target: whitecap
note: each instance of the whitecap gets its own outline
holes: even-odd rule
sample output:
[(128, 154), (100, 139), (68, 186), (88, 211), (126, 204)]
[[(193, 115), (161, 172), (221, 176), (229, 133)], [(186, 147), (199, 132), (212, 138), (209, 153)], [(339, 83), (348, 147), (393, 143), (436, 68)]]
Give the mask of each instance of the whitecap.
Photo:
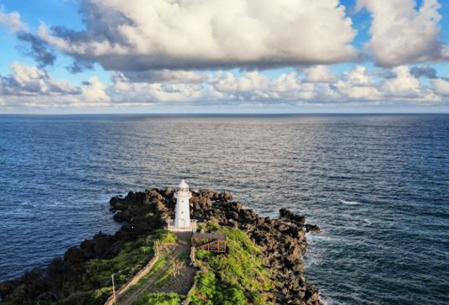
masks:
[(330, 298), (326, 296), (325, 298), (322, 294), (323, 291), (321, 289), (320, 298), (320, 299), (323, 304), (324, 305), (332, 305), (337, 304), (337, 302)]
[(359, 205), (360, 203), (356, 201), (349, 201), (340, 199), (340, 201), (339, 199), (340, 203), (347, 205)]
[(362, 220), (369, 226), (373, 223), (368, 219), (367, 220), (366, 218)]

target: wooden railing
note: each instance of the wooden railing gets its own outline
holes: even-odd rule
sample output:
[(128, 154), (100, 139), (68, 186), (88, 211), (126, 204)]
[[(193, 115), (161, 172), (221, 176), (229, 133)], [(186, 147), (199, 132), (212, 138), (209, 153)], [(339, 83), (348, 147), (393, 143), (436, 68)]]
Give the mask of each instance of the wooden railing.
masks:
[(197, 249), (201, 249), (213, 252), (226, 252), (226, 241), (223, 241), (214, 239), (210, 241), (201, 245), (196, 246)]

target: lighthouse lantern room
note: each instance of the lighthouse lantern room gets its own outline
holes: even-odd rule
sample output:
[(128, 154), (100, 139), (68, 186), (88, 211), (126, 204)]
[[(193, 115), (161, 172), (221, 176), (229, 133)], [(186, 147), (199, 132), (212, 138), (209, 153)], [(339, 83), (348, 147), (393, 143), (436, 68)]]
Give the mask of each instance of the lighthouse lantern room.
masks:
[(176, 202), (175, 215), (175, 219), (168, 222), (168, 230), (173, 231), (196, 231), (196, 221), (190, 219), (190, 206), (189, 201), (192, 195), (187, 184), (183, 179), (178, 187), (177, 191), (174, 195), (177, 200)]

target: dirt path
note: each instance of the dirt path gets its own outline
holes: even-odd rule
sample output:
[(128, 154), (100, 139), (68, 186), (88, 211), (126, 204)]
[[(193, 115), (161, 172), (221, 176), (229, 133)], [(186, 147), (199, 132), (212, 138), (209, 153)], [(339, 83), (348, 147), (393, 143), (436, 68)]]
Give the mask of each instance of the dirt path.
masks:
[[(147, 279), (144, 282), (142, 286), (131, 294), (127, 296), (126, 294), (121, 297), (117, 299), (117, 305), (131, 305), (143, 294), (151, 292), (151, 286), (168, 270), (172, 267), (174, 262), (182, 255), (188, 258), (190, 251), (190, 243), (188, 237), (186, 240), (186, 236), (182, 235), (178, 235), (178, 239), (179, 241), (175, 249), (169, 255), (169, 260), (163, 268)], [(190, 271), (191, 272), (183, 273), (192, 278), (191, 279), (193, 283), (194, 274)], [(190, 267), (186, 267), (185, 269), (189, 270)], [(161, 290), (166, 290), (167, 287), (165, 287)], [(160, 291), (156, 289), (156, 291)]]

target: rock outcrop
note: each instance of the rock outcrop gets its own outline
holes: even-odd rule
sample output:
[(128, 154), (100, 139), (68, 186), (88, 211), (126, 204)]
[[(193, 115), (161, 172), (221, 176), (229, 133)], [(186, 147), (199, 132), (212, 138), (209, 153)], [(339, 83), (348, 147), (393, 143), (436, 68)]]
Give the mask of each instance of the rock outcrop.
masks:
[[(113, 257), (120, 252), (125, 242), (133, 240), (144, 234), (163, 227), (168, 219), (174, 217), (175, 201), (173, 188), (146, 190), (142, 192), (130, 192), (123, 198), (118, 196), (111, 198), (110, 203), (115, 220), (124, 224), (120, 230), (113, 236), (107, 235), (100, 232), (91, 240), (86, 240), (78, 247), (69, 248), (63, 259), (56, 259), (45, 269), (35, 269), (24, 274), (20, 279), (7, 281), (0, 283), (0, 295), (3, 301), (17, 303), (57, 300), (69, 296), (73, 291), (63, 291), (63, 281), (81, 281), (86, 275), (84, 268), (86, 262), (93, 259)], [(233, 200), (232, 196), (228, 193), (222, 193), (211, 190), (201, 190), (192, 193), (192, 197), (190, 201), (191, 217), (201, 222), (213, 221), (225, 226), (237, 227), (247, 232), (254, 242), (260, 246), (266, 261), (267, 267), (271, 268), (274, 282), (278, 283), (274, 295), (277, 304), (320, 305), (319, 292), (315, 286), (307, 283), (303, 272), (304, 264), (303, 259), (307, 246), (305, 236), (306, 232), (319, 232), (319, 226), (307, 224), (304, 216), (297, 215), (286, 209), (280, 209), (280, 219), (274, 219), (260, 216), (252, 210), (243, 208), (241, 203)]]

